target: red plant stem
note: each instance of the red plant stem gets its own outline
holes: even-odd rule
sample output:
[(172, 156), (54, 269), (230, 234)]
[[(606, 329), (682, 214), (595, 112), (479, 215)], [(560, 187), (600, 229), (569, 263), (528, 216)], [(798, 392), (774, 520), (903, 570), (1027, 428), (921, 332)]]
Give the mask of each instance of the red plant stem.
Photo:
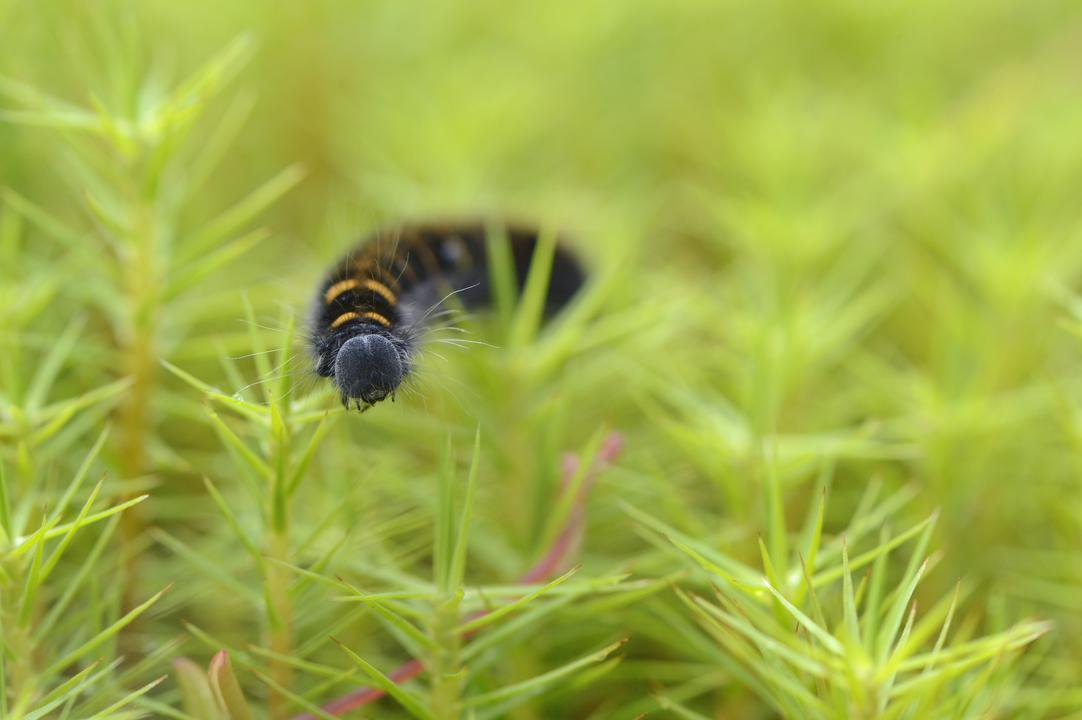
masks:
[[(584, 531), (586, 496), (600, 473), (619, 456), (623, 445), (622, 435), (612, 431), (602, 442), (581, 485), (575, 502), (565, 524), (545, 554), (519, 578), (519, 584), (536, 584), (548, 580), (568, 564), (573, 551), (578, 545)], [(329, 702), (321, 708), (326, 713), (335, 717), (368, 704), (385, 695), (385, 691), (375, 688), (363, 687)], [(396, 684), (402, 684), (418, 676), (424, 669), (421, 660), (412, 659), (390, 672), (387, 676)], [(563, 457), (562, 487), (566, 488), (578, 470), (578, 459), (573, 453)], [(317, 720), (311, 713), (296, 716), (291, 720)], [(470, 620), (486, 615), (488, 611), (480, 610), (468, 616)]]
[[(331, 701), (322, 707), (323, 711), (333, 716), (339, 716), (350, 710), (360, 707), (376, 700), (385, 695), (385, 691), (374, 688), (361, 688), (351, 693)], [(402, 684), (418, 676), (424, 669), (421, 660), (413, 659), (403, 664), (387, 675), (396, 684)], [(292, 720), (315, 720), (312, 715), (305, 714), (297, 717)]]
[[(602, 470), (614, 461), (619, 454), (622, 447), (622, 438), (617, 432), (612, 432), (603, 441), (599, 448), (590, 468), (579, 489), (578, 496), (565, 524), (544, 556), (520, 577), (519, 582), (523, 584), (531, 584), (543, 582), (554, 576), (565, 564), (572, 550), (580, 539), (584, 529), (586, 496)], [(563, 457), (563, 472), (562, 485), (565, 489), (578, 471), (578, 457), (569, 453)]]

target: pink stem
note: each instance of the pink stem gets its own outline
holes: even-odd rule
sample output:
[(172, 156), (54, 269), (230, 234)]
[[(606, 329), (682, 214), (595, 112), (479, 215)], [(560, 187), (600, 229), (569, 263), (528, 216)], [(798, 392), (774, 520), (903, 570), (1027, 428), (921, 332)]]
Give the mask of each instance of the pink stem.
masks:
[[(585, 522), (585, 506), (586, 496), (600, 473), (618, 457), (622, 449), (623, 441), (619, 433), (611, 432), (603, 441), (580, 488), (574, 504), (565, 524), (546, 553), (518, 579), (520, 584), (535, 584), (548, 580), (567, 564), (573, 549), (581, 538)], [(336, 717), (370, 703), (385, 695), (385, 691), (374, 688), (363, 687), (327, 703), (321, 709), (328, 714)], [(413, 659), (394, 669), (388, 676), (396, 684), (402, 684), (418, 676), (424, 670), (421, 660)], [(566, 488), (578, 470), (578, 458), (573, 454), (568, 454), (563, 457), (562, 487)], [(311, 713), (296, 716), (291, 720), (317, 720)], [(470, 620), (488, 614), (484, 609), (471, 614)]]
[[(581, 485), (574, 505), (564, 526), (545, 555), (519, 578), (521, 584), (540, 583), (552, 577), (564, 566), (572, 548), (580, 538), (584, 527), (586, 496), (599, 475), (619, 454), (622, 447), (622, 438), (617, 432), (612, 432), (603, 441), (588, 473)], [(578, 458), (570, 453), (563, 457), (563, 472), (562, 485), (565, 489), (578, 471)]]
[[(372, 702), (385, 695), (385, 691), (375, 688), (361, 688), (353, 692), (327, 703), (321, 710), (336, 717), (344, 713)], [(416, 677), (423, 671), (423, 664), (418, 660), (414, 659), (405, 663), (394, 670), (387, 676), (396, 684), (402, 684)], [(306, 714), (297, 717), (292, 720), (316, 720), (312, 715)]]

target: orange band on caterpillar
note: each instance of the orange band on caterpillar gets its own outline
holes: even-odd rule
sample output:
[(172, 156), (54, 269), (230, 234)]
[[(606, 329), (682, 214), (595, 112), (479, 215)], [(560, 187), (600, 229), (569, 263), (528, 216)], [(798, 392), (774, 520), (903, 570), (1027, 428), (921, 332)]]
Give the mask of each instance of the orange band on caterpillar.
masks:
[(382, 315), (373, 311), (368, 311), (361, 313), (350, 311), (339, 316), (331, 323), (330, 328), (334, 329), (352, 320), (365, 319), (373, 320), (384, 326), (389, 328), (391, 325), (390, 321)]
[(324, 295), (325, 302), (329, 304), (342, 294), (360, 285), (360, 281), (355, 278), (351, 278), (337, 282), (330, 286), (326, 291)]
[(397, 304), (397, 299), (395, 294), (384, 284), (374, 279), (369, 278), (360, 282), (361, 286), (376, 293), (386, 300), (389, 305), (393, 306)]

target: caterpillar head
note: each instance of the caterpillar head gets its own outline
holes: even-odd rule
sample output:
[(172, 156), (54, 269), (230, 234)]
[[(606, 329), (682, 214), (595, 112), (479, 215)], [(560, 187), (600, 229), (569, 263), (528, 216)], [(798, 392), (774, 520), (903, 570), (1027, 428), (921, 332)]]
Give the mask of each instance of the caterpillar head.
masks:
[(385, 336), (375, 333), (355, 335), (343, 343), (338, 351), (334, 361), (334, 381), (339, 390), (343, 404), (348, 408), (350, 400), (356, 401), (358, 409), (362, 410), (393, 395), (406, 373), (399, 349)]

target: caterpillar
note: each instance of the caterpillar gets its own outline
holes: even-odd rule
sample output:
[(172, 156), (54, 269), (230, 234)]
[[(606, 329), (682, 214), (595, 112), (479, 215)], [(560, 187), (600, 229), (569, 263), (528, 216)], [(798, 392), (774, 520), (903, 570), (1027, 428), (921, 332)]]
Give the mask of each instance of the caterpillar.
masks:
[[(420, 337), (432, 320), (432, 311), (453, 294), (465, 308), (483, 307), (490, 302), (489, 254), (491, 226), (481, 223), (416, 223), (375, 232), (333, 266), (320, 285), (313, 304), (310, 340), (317, 375), (332, 379), (347, 410), (352, 402), (362, 412), (388, 397), (394, 399), (397, 388), (408, 378), (415, 363)], [(545, 302), (546, 316), (558, 311), (576, 294), (586, 278), (581, 265), (563, 243), (556, 244)], [(538, 228), (509, 224), (499, 229), (508, 240), (514, 274), (519, 290), (524, 286), (539, 238)]]

